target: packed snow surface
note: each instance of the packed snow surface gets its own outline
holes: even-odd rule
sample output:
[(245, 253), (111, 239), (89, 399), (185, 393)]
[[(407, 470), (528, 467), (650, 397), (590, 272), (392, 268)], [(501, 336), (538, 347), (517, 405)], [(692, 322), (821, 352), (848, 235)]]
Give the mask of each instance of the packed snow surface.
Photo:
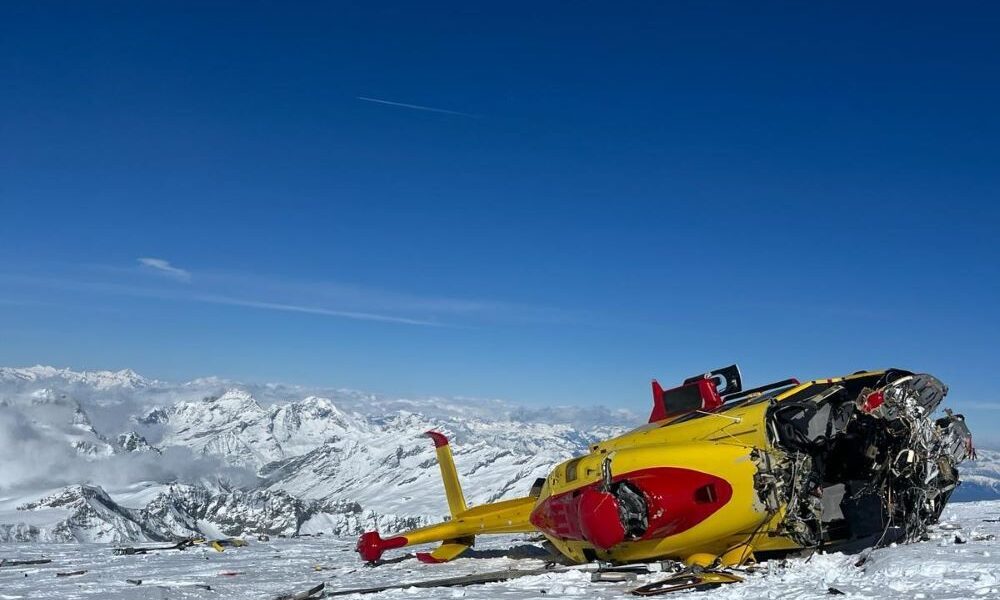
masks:
[[(52, 564), (27, 567), (0, 567), (0, 599), (174, 599), (214, 597), (248, 599), (267, 599), (325, 582), (329, 590), (387, 585), (509, 569), (539, 569), (548, 558), (537, 538), (521, 536), (483, 537), (470, 555), (447, 564), (424, 565), (411, 556), (373, 568), (363, 565), (353, 550), (354, 540), (326, 536), (260, 541), (221, 553), (202, 548), (135, 556), (113, 556), (111, 546), (102, 544), (0, 544), (0, 559), (51, 558)], [(857, 567), (863, 555), (823, 554), (764, 563), (756, 571), (746, 574), (746, 581), (705, 592), (682, 592), (683, 598), (720, 600), (746, 600), (760, 598), (829, 598), (837, 589), (849, 598), (927, 599), (1000, 598), (1000, 552), (996, 538), (1000, 533), (1000, 501), (955, 504), (949, 507), (928, 541), (875, 550)], [(530, 576), (507, 582), (459, 588), (397, 589), (370, 596), (352, 595), (347, 598), (428, 599), (432, 598), (511, 599), (566, 597), (593, 598), (625, 598), (633, 587), (665, 577), (661, 574), (643, 575), (633, 583), (592, 583), (588, 571), (571, 569)], [(87, 571), (83, 575), (56, 577), (58, 572)], [(388, 559), (408, 556), (398, 550)]]

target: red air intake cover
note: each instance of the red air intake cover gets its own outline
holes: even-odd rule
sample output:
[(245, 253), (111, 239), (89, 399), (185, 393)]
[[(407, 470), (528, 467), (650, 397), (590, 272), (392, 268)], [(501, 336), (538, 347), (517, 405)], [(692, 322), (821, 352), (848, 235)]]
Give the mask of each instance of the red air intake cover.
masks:
[(624, 541), (626, 534), (619, 516), (617, 499), (610, 493), (593, 488), (586, 488), (577, 500), (577, 509), (581, 532), (582, 536), (596, 547), (603, 549), (608, 549)]

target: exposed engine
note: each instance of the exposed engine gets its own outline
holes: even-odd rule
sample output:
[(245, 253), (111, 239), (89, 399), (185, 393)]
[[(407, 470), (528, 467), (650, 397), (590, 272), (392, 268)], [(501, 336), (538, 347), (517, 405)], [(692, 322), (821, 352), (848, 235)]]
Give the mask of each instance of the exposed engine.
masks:
[(787, 506), (779, 532), (804, 547), (834, 546), (843, 550), (922, 538), (928, 525), (936, 521), (958, 482), (957, 463), (974, 456), (971, 436), (962, 416), (946, 411), (945, 416), (936, 420), (929, 418), (947, 393), (947, 387), (933, 376), (893, 370), (868, 378), (862, 377), (807, 388), (801, 397), (789, 397), (771, 407), (768, 420), (772, 442), (785, 453), (772, 453), (756, 486), (763, 502), (773, 504), (777, 495)]

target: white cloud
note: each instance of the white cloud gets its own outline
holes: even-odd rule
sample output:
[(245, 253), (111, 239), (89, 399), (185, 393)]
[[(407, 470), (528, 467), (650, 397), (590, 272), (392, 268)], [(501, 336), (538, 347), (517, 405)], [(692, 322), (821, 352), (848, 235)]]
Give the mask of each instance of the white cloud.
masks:
[[(117, 454), (94, 460), (79, 453), (67, 443), (76, 440), (97, 443), (96, 434), (92, 437), (73, 425), (75, 404), (33, 404), (30, 399), (12, 394), (11, 403), (0, 407), (0, 492), (6, 493), (19, 489), (42, 489), (87, 482), (105, 486), (121, 486), (137, 481), (146, 481), (195, 483), (204, 478), (217, 478), (241, 485), (254, 485), (257, 478), (247, 469), (229, 466), (217, 457), (194, 454), (189, 448), (167, 448), (163, 454)], [(131, 416), (133, 399), (128, 398), (129, 404), (116, 405), (120, 417)], [(120, 426), (125, 427), (130, 423), (121, 419)]]
[(189, 271), (173, 266), (169, 261), (158, 258), (144, 257), (138, 259), (139, 264), (143, 267), (157, 272), (178, 280), (186, 282), (191, 281), (191, 274)]

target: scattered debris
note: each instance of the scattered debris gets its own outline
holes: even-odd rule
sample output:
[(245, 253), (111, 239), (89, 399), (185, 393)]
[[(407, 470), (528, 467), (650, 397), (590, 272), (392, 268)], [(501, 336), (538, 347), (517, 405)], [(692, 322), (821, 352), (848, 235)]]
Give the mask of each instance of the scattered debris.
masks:
[(249, 545), (245, 540), (238, 538), (225, 538), (212, 540), (208, 540), (203, 538), (189, 538), (178, 541), (176, 544), (166, 546), (136, 547), (120, 547), (113, 550), (113, 555), (142, 555), (154, 552), (178, 550), (182, 551), (197, 545), (207, 545), (215, 550), (219, 552), (223, 552), (225, 548), (236, 547), (243, 547)]
[(502, 582), (529, 576), (543, 574), (551, 571), (551, 569), (542, 568), (525, 570), (515, 569), (439, 579), (409, 582), (364, 588), (346, 589), (330, 591), (326, 591), (323, 597), (328, 597), (355, 594), (369, 594), (383, 592), (388, 590), (414, 588), (463, 587), (482, 584)]
[(5, 567), (28, 566), (35, 565), (48, 564), (53, 561), (50, 559), (41, 559), (19, 560), (12, 560), (0, 559), (0, 568)]
[(179, 541), (175, 544), (167, 546), (141, 547), (122, 547), (113, 549), (113, 554), (121, 556), (128, 555), (142, 555), (154, 552), (176, 550), (182, 551), (200, 542), (195, 538), (190, 538)]
[(274, 600), (309, 600), (323, 597), (323, 593), (325, 589), (325, 583), (321, 583), (311, 589), (296, 593), (279, 596)]
[(705, 570), (694, 568), (682, 573), (671, 576), (665, 579), (644, 585), (632, 590), (632, 595), (643, 596), (657, 596), (687, 590), (703, 591), (712, 589), (728, 584), (742, 582), (743, 578), (726, 571), (716, 570)]
[(65, 572), (57, 572), (55, 577), (63, 577), (80, 576), (85, 574), (89, 571), (85, 570), (77, 570), (79, 571)]
[(247, 546), (248, 544), (245, 540), (238, 538), (227, 538), (223, 539), (220, 539), (208, 541), (208, 545), (218, 552), (223, 552), (225, 548), (234, 548)]
[(597, 571), (591, 574), (591, 582), (599, 582), (618, 583), (635, 581), (638, 577), (637, 573), (629, 571)]
[(868, 549), (861, 554), (859, 558), (854, 564), (855, 568), (860, 568), (864, 566), (867, 562), (870, 557), (871, 553), (871, 549)]

